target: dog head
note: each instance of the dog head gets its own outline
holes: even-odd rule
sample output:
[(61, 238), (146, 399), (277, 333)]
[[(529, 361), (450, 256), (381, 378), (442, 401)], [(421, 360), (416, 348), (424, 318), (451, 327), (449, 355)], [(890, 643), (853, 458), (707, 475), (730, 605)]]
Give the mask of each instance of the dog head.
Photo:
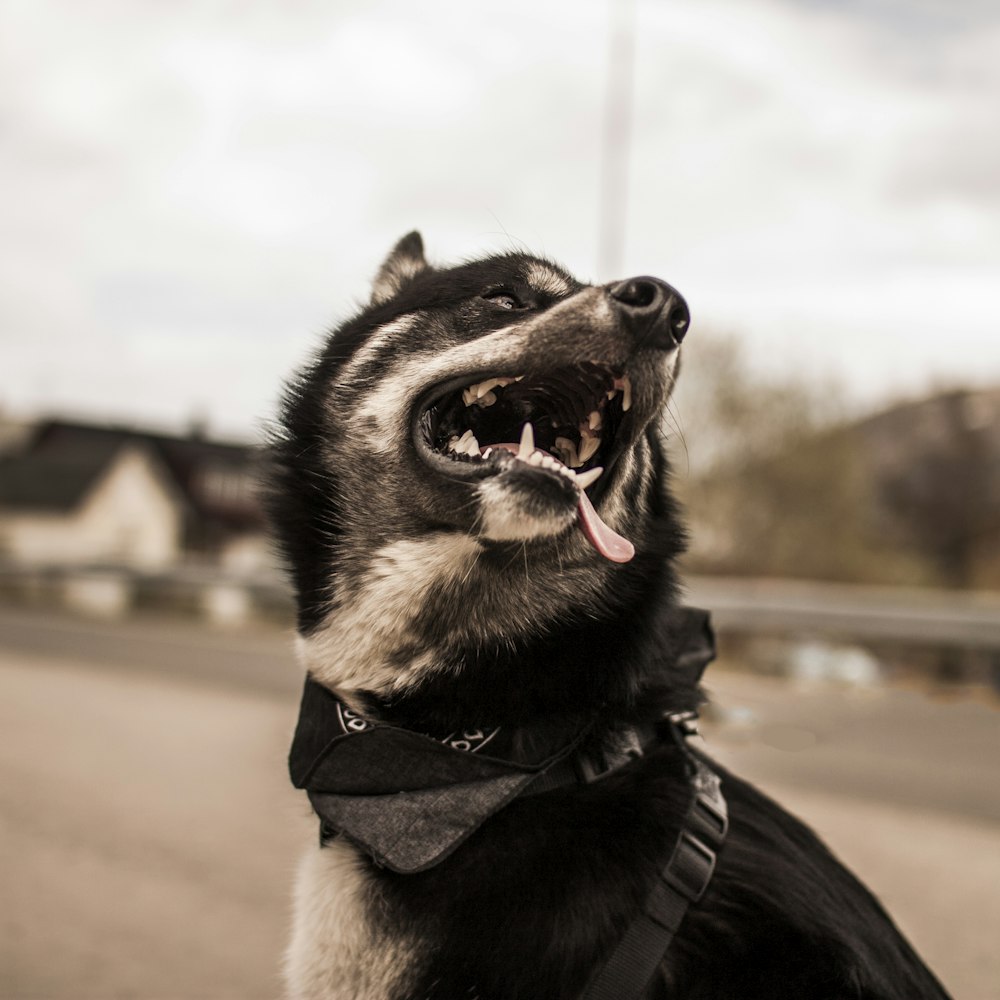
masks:
[(668, 495), (661, 426), (690, 317), (679, 293), (659, 279), (640, 277), (601, 286), (584, 285), (552, 262), (518, 253), (492, 256), (447, 269), (427, 265), (418, 233), (399, 241), (377, 274), (370, 304), (330, 336), (315, 360), (287, 389), (277, 447), (271, 515), (296, 580), (302, 652), (313, 674), (343, 694), (365, 691), (383, 699), (418, 687), (432, 677), (471, 671), (473, 663), (525, 652), (615, 622), (671, 591), (670, 561), (682, 539)]

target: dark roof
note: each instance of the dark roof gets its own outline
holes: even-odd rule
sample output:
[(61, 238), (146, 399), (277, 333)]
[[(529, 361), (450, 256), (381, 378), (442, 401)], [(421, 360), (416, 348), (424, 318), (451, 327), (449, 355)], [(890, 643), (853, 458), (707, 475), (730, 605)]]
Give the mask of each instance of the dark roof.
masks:
[(258, 528), (264, 521), (256, 490), (259, 462), (258, 452), (249, 445), (149, 432), (137, 428), (87, 424), (60, 420), (41, 422), (22, 453), (0, 462), (0, 505), (68, 509), (76, 504), (122, 446), (130, 445), (142, 447), (158, 459), (195, 515), (201, 520), (216, 522), (238, 530)]
[(77, 455), (67, 454), (47, 456), (22, 456), (0, 459), (0, 506), (18, 509), (36, 509), (52, 511), (67, 511), (76, 507), (100, 476), (117, 448)]

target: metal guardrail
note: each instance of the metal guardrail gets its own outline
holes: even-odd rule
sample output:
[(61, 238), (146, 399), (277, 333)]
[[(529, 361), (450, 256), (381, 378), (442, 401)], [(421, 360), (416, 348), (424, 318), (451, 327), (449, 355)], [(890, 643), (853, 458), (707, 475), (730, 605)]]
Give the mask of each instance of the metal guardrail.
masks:
[[(1000, 654), (1000, 592), (966, 592), (822, 583), (802, 580), (691, 576), (683, 579), (686, 602), (710, 610), (718, 630), (753, 635), (820, 635), (858, 642), (884, 642)], [(188, 566), (152, 575), (126, 569), (53, 567), (31, 569), (0, 564), (0, 593), (40, 604), (79, 604), (78, 611), (99, 613), (102, 600), (109, 614), (125, 615), (135, 608), (178, 610), (237, 623), (263, 616), (291, 620), (292, 597), (281, 575), (261, 573), (251, 577), (230, 577), (211, 567)]]
[(746, 579), (726, 577), (689, 577), (684, 580), (687, 602), (710, 610), (719, 630), (745, 633), (820, 634), (860, 641), (876, 641), (1000, 652), (1000, 593), (947, 591), (916, 588), (879, 587), (781, 579)]

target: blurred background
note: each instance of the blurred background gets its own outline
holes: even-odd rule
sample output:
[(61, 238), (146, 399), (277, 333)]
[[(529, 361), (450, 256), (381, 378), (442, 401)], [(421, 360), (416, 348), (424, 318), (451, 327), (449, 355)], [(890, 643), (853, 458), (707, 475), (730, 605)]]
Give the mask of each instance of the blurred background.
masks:
[(722, 656), (709, 672), (708, 749), (797, 810), (870, 885), (958, 999), (1000, 998), (1000, 272), (1000, 8), (988, 0), (561, 0), (543, 4), (177, 0), (0, 0), (0, 873), (0, 997), (274, 997), (297, 850), (316, 835), (306, 802), (288, 786), (283, 765), (301, 679), (291, 653), (290, 597), (266, 536), (256, 488), (262, 442), (283, 378), (362, 300), (382, 257), (401, 234), (419, 227), (434, 261), (511, 248), (550, 255), (587, 280), (655, 273), (681, 289), (695, 317), (666, 431), (693, 535), (684, 567), (689, 601), (713, 609)]

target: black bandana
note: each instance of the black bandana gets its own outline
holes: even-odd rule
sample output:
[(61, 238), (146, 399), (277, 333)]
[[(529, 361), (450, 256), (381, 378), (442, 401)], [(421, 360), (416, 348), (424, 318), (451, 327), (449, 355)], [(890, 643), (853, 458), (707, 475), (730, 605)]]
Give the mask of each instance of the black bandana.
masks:
[[(377, 863), (402, 874), (428, 869), (450, 854), (489, 817), (567, 760), (586, 736), (589, 726), (572, 735), (553, 733), (548, 740), (534, 733), (530, 751), (519, 750), (501, 731), (468, 730), (436, 737), (365, 719), (351, 712), (332, 692), (307, 676), (289, 762), (293, 785), (306, 791), (324, 826), (342, 832), (370, 854)], [(673, 669), (692, 674), (695, 686), (705, 666), (715, 654), (707, 613), (684, 608)]]

